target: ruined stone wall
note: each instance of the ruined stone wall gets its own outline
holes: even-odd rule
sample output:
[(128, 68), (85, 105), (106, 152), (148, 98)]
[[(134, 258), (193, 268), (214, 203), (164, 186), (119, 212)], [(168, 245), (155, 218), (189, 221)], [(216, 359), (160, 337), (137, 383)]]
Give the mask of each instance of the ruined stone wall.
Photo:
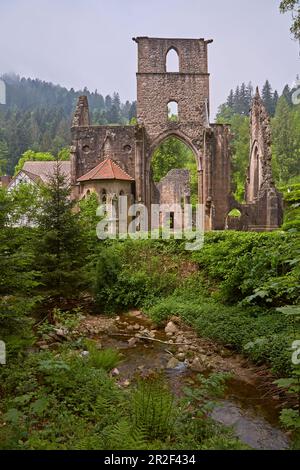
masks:
[(264, 191), (269, 187), (274, 185), (272, 174), (271, 132), (270, 118), (264, 106), (257, 88), (256, 94), (253, 100), (250, 116), (250, 156), (249, 161), (248, 176), (246, 184), (246, 201), (249, 203), (254, 202), (258, 197), (263, 196)]
[[(138, 122), (144, 129), (143, 165), (142, 190), (144, 201), (148, 207), (152, 202), (157, 202), (157, 192), (151, 178), (151, 158), (156, 148), (168, 137), (177, 137), (190, 147), (194, 153), (199, 173), (202, 168), (205, 150), (204, 134), (209, 125), (209, 78), (207, 60), (207, 49), (210, 42), (203, 39), (165, 39), (141, 37), (135, 39), (138, 45), (137, 101), (137, 114)], [(166, 67), (167, 54), (172, 48), (177, 52), (179, 59), (179, 72), (167, 72)], [(178, 104), (178, 118), (176, 122), (168, 120), (168, 104), (171, 100)]]
[(175, 49), (179, 56), (180, 72), (185, 73), (207, 73), (208, 69), (207, 60), (207, 46), (211, 41), (206, 41), (201, 39), (161, 38), (138, 37), (133, 39), (138, 43), (138, 72), (143, 73), (166, 73), (165, 57), (170, 49)]
[(81, 127), (72, 127), (72, 149), (73, 164), (72, 179), (74, 185), (78, 178), (93, 168), (101, 161), (108, 157), (112, 159), (131, 176), (135, 179), (135, 159), (136, 143), (135, 126), (93, 126)]
[[(153, 140), (173, 126), (168, 121), (168, 103), (175, 100), (178, 105), (178, 114), (181, 132), (185, 134), (192, 140), (199, 136), (199, 127), (208, 125), (209, 103), (209, 77), (207, 63), (207, 46), (210, 41), (202, 39), (160, 39), (143, 37), (134, 39), (138, 44), (137, 102), (137, 117), (140, 124), (144, 125), (149, 141)], [(179, 72), (166, 72), (166, 57), (169, 49), (174, 49), (179, 57)]]
[(250, 116), (250, 150), (248, 174), (245, 188), (246, 206), (241, 205), (242, 216), (245, 221), (244, 227), (250, 230), (272, 230), (278, 228), (282, 223), (283, 212), (282, 205), (282, 198), (280, 194), (276, 189), (273, 179), (272, 170), (271, 133), (270, 119), (257, 89), (253, 101)]
[[(206, 178), (206, 189), (208, 208), (210, 200), (212, 201), (211, 214), (212, 224), (211, 229), (216, 230), (220, 230), (224, 229), (227, 215), (230, 211), (231, 179), (231, 158), (230, 145), (231, 135), (229, 126), (227, 126), (216, 124), (211, 124), (212, 132), (208, 140), (211, 150), (207, 151), (206, 166), (206, 174), (211, 176)], [(207, 164), (208, 159), (211, 159), (210, 165)]]
[(200, 125), (207, 124), (206, 109), (206, 100), (208, 100), (209, 86), (208, 82), (209, 78), (208, 75), (180, 74), (170, 73), (172, 74), (156, 74), (138, 75), (138, 88), (137, 93), (138, 103), (137, 112), (138, 122), (144, 125), (150, 139), (154, 139), (168, 129), (172, 129), (173, 123), (168, 120), (168, 103), (171, 101), (176, 101), (178, 105), (178, 120), (180, 124), (181, 131), (185, 133), (192, 140), (198, 136)]
[[(77, 179), (95, 166), (105, 158), (110, 157), (135, 180), (133, 192), (136, 202), (145, 203), (149, 209), (151, 203), (168, 203), (181, 202), (182, 196), (187, 194), (186, 174), (180, 170), (173, 170), (157, 185), (153, 182), (151, 168), (151, 159), (156, 148), (168, 137), (176, 137), (188, 145), (195, 155), (198, 173), (198, 202), (205, 205), (205, 230), (224, 229), (231, 209), (238, 208), (242, 213), (239, 221), (232, 221), (232, 224), (244, 230), (271, 230), (280, 226), (282, 219), (282, 199), (275, 187), (272, 176), (271, 157), (271, 139), (270, 120), (257, 90), (253, 103), (250, 117), (251, 125), (250, 131), (251, 135), (249, 165), (246, 187), (246, 204), (240, 204), (234, 200), (231, 187), (230, 130), (228, 126), (209, 124), (209, 79), (207, 55), (208, 44), (213, 41), (201, 39), (166, 39), (139, 37), (134, 39), (138, 45), (137, 102), (137, 112), (138, 124), (134, 126), (90, 126), (87, 97), (79, 98), (72, 125), (71, 170), (71, 178), (73, 186), (73, 197), (80, 197)], [(177, 52), (179, 60), (179, 72), (166, 72), (166, 57), (171, 48)], [(168, 104), (171, 100), (178, 103), (178, 120), (174, 122), (168, 119)]]

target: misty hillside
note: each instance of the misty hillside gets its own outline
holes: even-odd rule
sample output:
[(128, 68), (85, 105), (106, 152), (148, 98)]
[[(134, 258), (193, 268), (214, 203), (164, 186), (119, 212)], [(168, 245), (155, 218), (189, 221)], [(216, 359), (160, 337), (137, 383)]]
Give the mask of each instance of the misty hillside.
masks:
[(8, 162), (2, 170), (12, 175), (15, 166), (23, 152), (30, 148), (37, 151), (51, 152), (55, 154), (62, 148), (70, 144), (70, 124), (78, 96), (83, 94), (88, 96), (92, 124), (127, 124), (136, 112), (135, 102), (128, 102), (122, 103), (118, 93), (104, 97), (96, 90), (92, 92), (86, 89), (76, 91), (72, 88), (69, 90), (63, 87), (42, 81), (38, 79), (22, 78), (16, 75), (5, 74), (1, 78), (6, 82), (6, 105), (0, 105), (0, 162)]

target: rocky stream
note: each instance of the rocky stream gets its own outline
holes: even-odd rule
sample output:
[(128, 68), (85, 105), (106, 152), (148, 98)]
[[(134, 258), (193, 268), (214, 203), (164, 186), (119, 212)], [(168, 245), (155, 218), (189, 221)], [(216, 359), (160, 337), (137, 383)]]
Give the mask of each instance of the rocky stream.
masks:
[(94, 340), (99, 348), (111, 347), (119, 350), (123, 356), (122, 363), (110, 373), (115, 376), (120, 387), (129, 387), (137, 373), (146, 374), (159, 370), (163, 371), (173, 393), (180, 395), (184, 386), (197, 386), (196, 375), (200, 373), (206, 375), (215, 372), (229, 372), (231, 376), (227, 383), (226, 395), (218, 403), (212, 413), (213, 419), (233, 429), (240, 440), (255, 449), (277, 450), (289, 448), (289, 436), (279, 427), (279, 413), (285, 403), (277, 388), (273, 383), (274, 378), (266, 366), (256, 366), (244, 357), (223, 346), (198, 336), (193, 329), (182, 323), (179, 318), (173, 316), (164, 327), (158, 327), (139, 311), (132, 311), (116, 317), (94, 316), (86, 316), (78, 328), (78, 333)]

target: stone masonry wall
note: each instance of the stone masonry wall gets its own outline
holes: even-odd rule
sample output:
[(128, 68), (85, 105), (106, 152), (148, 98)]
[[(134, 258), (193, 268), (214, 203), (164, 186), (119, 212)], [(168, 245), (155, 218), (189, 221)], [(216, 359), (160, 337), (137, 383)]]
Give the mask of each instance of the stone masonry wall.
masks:
[(212, 149), (211, 156), (212, 160), (211, 165), (211, 182), (212, 180), (211, 196), (213, 204), (212, 225), (211, 229), (218, 230), (224, 229), (227, 214), (230, 212), (231, 179), (231, 158), (230, 145), (231, 135), (229, 126), (225, 126), (216, 124), (211, 125), (213, 131), (211, 141)]
[(183, 201), (188, 203), (190, 196), (190, 177), (189, 170), (183, 169), (173, 169), (157, 184), (157, 188), (159, 192), (161, 204), (182, 204)]
[(100, 162), (108, 157), (112, 159), (131, 176), (135, 179), (135, 160), (136, 138), (136, 131), (135, 126), (91, 126), (87, 127), (72, 127), (72, 152), (75, 156), (75, 172), (72, 176), (74, 182), (81, 176), (96, 166)]
[[(228, 210), (228, 201), (230, 193), (229, 132), (225, 126), (209, 126), (209, 78), (207, 60), (207, 51), (209, 42), (202, 39), (163, 39), (142, 37), (134, 39), (138, 45), (137, 102), (138, 126), (90, 126), (87, 97), (79, 98), (73, 122), (72, 131), (73, 144), (71, 149), (72, 173), (72, 181), (75, 186), (78, 178), (94, 167), (106, 157), (112, 158), (130, 175), (135, 179), (135, 196), (137, 201), (145, 203), (148, 207), (153, 202), (168, 203), (181, 202), (189, 197), (189, 175), (187, 170), (172, 170), (158, 186), (153, 182), (151, 168), (151, 159), (154, 151), (165, 138), (173, 136), (178, 138), (188, 145), (194, 153), (198, 168), (198, 186), (199, 202), (205, 204), (207, 218), (206, 229), (223, 228)], [(179, 58), (179, 72), (166, 72), (166, 57), (169, 49), (175, 49)], [(171, 100), (178, 103), (178, 119), (176, 122), (168, 120), (168, 104)]]
[(179, 56), (180, 72), (185, 73), (207, 73), (208, 68), (207, 61), (207, 46), (212, 40), (206, 41), (203, 39), (191, 39), (169, 38), (158, 38), (138, 37), (132, 39), (138, 43), (138, 73), (166, 73), (165, 60), (167, 53), (170, 49), (175, 49)]
[[(209, 75), (207, 69), (207, 46), (210, 41), (202, 39), (171, 39), (137, 38), (138, 48), (137, 98), (137, 117), (140, 124), (144, 125), (149, 139), (153, 140), (168, 128), (168, 103), (175, 100), (178, 105), (178, 113), (181, 130), (192, 140), (198, 137), (199, 127), (208, 125), (209, 102)], [(169, 49), (174, 49), (179, 57), (179, 72), (166, 73), (166, 57)]]

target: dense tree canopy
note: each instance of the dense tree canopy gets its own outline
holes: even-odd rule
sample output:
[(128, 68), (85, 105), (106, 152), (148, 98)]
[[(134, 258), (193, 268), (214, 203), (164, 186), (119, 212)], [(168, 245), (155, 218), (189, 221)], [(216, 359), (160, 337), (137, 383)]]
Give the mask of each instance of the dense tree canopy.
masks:
[(70, 145), (70, 134), (71, 118), (79, 95), (84, 94), (88, 97), (91, 119), (94, 124), (126, 124), (136, 115), (136, 107), (134, 102), (121, 103), (118, 93), (114, 93), (112, 97), (108, 95), (105, 99), (97, 90), (91, 92), (86, 89), (80, 91), (68, 90), (60, 86), (38, 80), (21, 78), (14, 75), (5, 75), (1, 78), (6, 82), (7, 98), (7, 105), (0, 105), (0, 174), (8, 173), (13, 175), (15, 167), (23, 153), (29, 149), (38, 152), (49, 152), (56, 155), (64, 147)]
[(171, 169), (175, 169), (185, 168), (185, 164), (189, 161), (190, 162), (195, 162), (195, 158), (192, 151), (182, 142), (176, 138), (169, 138), (162, 143), (155, 151), (152, 158), (152, 169), (154, 181), (159, 182)]
[(164, 141), (154, 152), (151, 163), (153, 178), (155, 182), (159, 182), (170, 170), (186, 168), (190, 171), (191, 197), (192, 204), (197, 202), (197, 166), (195, 157), (191, 149), (177, 138), (171, 137)]
[[(299, 176), (300, 156), (299, 152), (300, 146), (300, 105), (293, 104), (292, 96), (296, 89), (286, 85), (280, 98), (277, 91), (272, 92), (272, 86), (267, 79), (261, 91), (261, 97), (268, 112), (271, 117), (272, 137), (273, 143), (272, 147), (274, 176), (276, 181), (279, 185), (299, 181)], [(249, 141), (250, 137), (249, 128), (249, 113), (253, 91), (251, 84), (247, 86), (243, 84), (237, 87), (235, 93), (231, 90), (227, 99), (226, 103), (220, 106), (217, 116), (217, 122), (230, 124), (233, 133), (232, 148), (233, 176), (235, 187), (235, 196), (242, 202), (244, 191), (245, 179), (249, 156)]]

